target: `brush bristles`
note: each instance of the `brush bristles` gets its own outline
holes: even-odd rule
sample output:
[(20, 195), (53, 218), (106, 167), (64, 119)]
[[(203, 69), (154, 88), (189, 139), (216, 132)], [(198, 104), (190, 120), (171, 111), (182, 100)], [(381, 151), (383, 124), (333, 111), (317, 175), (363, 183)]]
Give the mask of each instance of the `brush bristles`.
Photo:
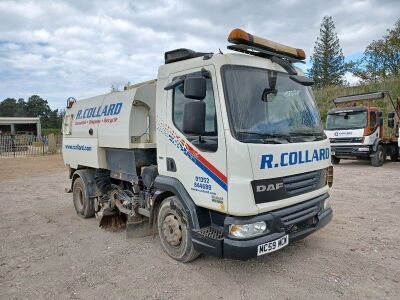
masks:
[(99, 224), (99, 226), (107, 231), (117, 231), (122, 229), (125, 228), (126, 224), (126, 217), (122, 215), (116, 214), (115, 215), (109, 216), (103, 216), (100, 221)]

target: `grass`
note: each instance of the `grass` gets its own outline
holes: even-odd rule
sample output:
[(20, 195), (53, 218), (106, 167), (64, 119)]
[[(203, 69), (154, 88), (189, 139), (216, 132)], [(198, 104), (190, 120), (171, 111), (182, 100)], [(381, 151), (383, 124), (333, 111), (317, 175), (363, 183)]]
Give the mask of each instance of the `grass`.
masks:
[[(389, 91), (395, 103), (396, 103), (396, 98), (400, 96), (400, 78), (392, 78), (379, 82), (375, 83), (363, 84), (356, 86), (335, 86), (322, 88), (314, 90), (314, 94), (320, 111), (322, 120), (325, 123), (327, 112), (330, 109), (335, 107), (332, 101), (335, 97), (353, 94), (381, 91)], [(374, 105), (376, 105), (382, 109), (384, 118), (386, 121), (387, 113), (394, 110), (390, 103), (386, 98), (385, 101), (374, 101)]]

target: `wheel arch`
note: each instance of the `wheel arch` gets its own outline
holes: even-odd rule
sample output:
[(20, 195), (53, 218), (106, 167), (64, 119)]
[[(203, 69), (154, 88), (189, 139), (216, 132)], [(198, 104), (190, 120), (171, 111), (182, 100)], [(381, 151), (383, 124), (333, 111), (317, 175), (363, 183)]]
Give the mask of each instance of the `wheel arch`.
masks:
[(156, 178), (153, 186), (159, 190), (155, 193), (154, 202), (152, 212), (152, 220), (156, 219), (156, 214), (161, 202), (168, 197), (172, 196), (176, 196), (181, 202), (188, 217), (189, 224), (191, 229), (197, 230), (205, 226), (211, 222), (210, 215), (208, 209), (203, 208), (196, 205), (182, 183), (178, 179), (171, 177), (159, 175)]
[(378, 146), (382, 144), (382, 140), (381, 138), (377, 138), (374, 142), (374, 145), (373, 143), (372, 148), (373, 152), (377, 152), (376, 151), (378, 147)]
[(91, 198), (98, 197), (100, 194), (97, 188), (95, 181), (95, 169), (92, 169), (88, 168), (86, 169), (80, 169), (75, 171), (72, 175), (71, 186), (71, 190), (73, 190), (73, 186), (75, 181), (77, 178), (81, 178), (83, 181), (85, 185), (85, 190), (86, 196), (87, 198)]

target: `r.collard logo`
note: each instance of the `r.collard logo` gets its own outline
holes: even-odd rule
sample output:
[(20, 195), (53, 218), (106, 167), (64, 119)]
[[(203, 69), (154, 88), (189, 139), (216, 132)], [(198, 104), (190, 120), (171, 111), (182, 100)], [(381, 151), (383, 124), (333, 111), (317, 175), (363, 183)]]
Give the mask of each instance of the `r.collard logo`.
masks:
[(279, 190), (283, 188), (283, 184), (282, 182), (280, 183), (273, 183), (266, 185), (257, 185), (256, 188), (256, 192), (266, 192), (275, 191)]
[(346, 136), (350, 136), (354, 133), (353, 132), (349, 131), (336, 131), (334, 134), (335, 137)]

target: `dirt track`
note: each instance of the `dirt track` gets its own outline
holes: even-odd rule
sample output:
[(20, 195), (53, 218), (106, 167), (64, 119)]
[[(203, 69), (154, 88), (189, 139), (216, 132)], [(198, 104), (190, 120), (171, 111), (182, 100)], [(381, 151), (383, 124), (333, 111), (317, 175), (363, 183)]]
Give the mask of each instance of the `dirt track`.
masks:
[(382, 168), (371, 167), (367, 162), (347, 161), (335, 168), (335, 183), (331, 193), (334, 210), (334, 219), (327, 227), (305, 239), (267, 256), (245, 262), (207, 257), (202, 257), (190, 264), (179, 264), (163, 253), (157, 237), (150, 237), (127, 241), (123, 232), (113, 233), (105, 232), (98, 228), (95, 219), (83, 220), (76, 215), (73, 207), (71, 194), (65, 194), (64, 189), (68, 184), (67, 171), (63, 166), (60, 155), (26, 159), (0, 159), (0, 299), (204, 299), (329, 299), (333, 298), (352, 299), (399, 299), (400, 283), (400, 163), (387, 162)]

